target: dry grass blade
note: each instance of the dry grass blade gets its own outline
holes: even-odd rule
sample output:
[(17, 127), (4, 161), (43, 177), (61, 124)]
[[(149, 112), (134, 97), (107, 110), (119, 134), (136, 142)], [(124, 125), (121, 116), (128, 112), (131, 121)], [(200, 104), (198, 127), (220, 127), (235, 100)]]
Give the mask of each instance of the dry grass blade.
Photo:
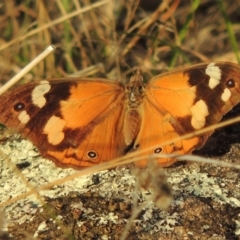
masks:
[(3, 86), (0, 89), (0, 95), (2, 94), (15, 84), (25, 75), (35, 66), (46, 57), (55, 49), (53, 45), (52, 45), (48, 47), (39, 55), (31, 62), (26, 66), (16, 75), (11, 79)]
[[(151, 25), (160, 18), (160, 21), (164, 22), (168, 20), (172, 15), (177, 8), (180, 2), (181, 1), (175, 1), (173, 2), (171, 7), (168, 6), (169, 2), (170, 1), (163, 1), (162, 4), (160, 4), (157, 10), (152, 14), (150, 18), (148, 18), (146, 22), (141, 27), (137, 33), (135, 37), (132, 38), (132, 39), (127, 45), (121, 54), (121, 57), (125, 56), (132, 48), (140, 38), (143, 34), (144, 35), (147, 30), (150, 26)], [(163, 13), (164, 11), (168, 11), (164, 14)]]

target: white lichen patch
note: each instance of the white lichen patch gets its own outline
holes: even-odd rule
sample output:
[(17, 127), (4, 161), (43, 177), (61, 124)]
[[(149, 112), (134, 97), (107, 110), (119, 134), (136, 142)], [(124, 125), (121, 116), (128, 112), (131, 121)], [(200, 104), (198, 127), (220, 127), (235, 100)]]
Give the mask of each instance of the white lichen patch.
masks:
[(118, 217), (113, 214), (115, 213), (110, 212), (109, 214), (101, 216), (99, 219), (99, 221), (98, 221), (100, 225), (103, 224), (101, 225), (106, 225), (110, 223), (108, 222), (117, 223), (118, 219)]
[[(174, 168), (168, 168), (164, 170), (174, 192), (174, 199), (169, 211), (160, 211), (152, 202), (148, 202), (143, 209), (141, 217), (133, 221), (142, 229), (147, 229), (149, 233), (154, 234), (159, 232), (162, 234), (171, 234), (180, 223), (182, 214), (177, 211), (171, 212), (170, 209), (182, 209), (189, 196), (193, 196), (212, 199), (215, 203), (223, 205), (227, 204), (233, 208), (240, 207), (240, 200), (237, 195), (240, 188), (240, 184), (235, 178), (231, 179), (227, 179), (216, 177), (212, 177), (206, 172), (201, 172), (198, 164), (191, 164), (193, 165)], [(100, 180), (100, 184), (93, 184), (92, 175), (84, 176), (64, 183), (38, 193), (42, 196), (46, 196), (52, 199), (62, 196), (66, 196), (70, 192), (75, 192), (82, 193), (89, 192), (97, 193), (104, 199), (108, 199), (112, 198), (121, 199), (125, 202), (132, 201), (137, 197), (140, 204), (150, 197), (151, 190), (136, 190), (135, 186), (136, 182), (135, 176), (131, 172), (129, 168), (121, 167), (114, 170), (107, 170), (97, 173)], [(25, 140), (13, 140), (1, 145), (0, 149), (11, 158), (12, 164), (19, 164), (29, 162), (30, 166), (20, 171), (27, 181), (36, 188), (48, 183), (65, 177), (78, 172), (72, 169), (64, 169), (56, 167), (51, 161), (42, 159), (32, 145), (32, 144)], [(9, 226), (15, 223), (23, 223), (27, 221), (34, 221), (36, 211), (43, 211), (42, 203), (35, 194), (7, 206), (4, 209), (5, 214), (4, 231)], [(13, 172), (7, 161), (1, 156), (0, 164), (1, 168), (0, 193), (0, 203), (4, 202), (29, 190), (18, 175)], [(76, 222), (79, 227), (84, 226), (84, 220), (88, 218), (95, 221), (100, 226), (109, 226), (109, 224), (127, 224), (127, 219), (121, 219), (115, 212), (104, 212), (100, 215), (94, 208), (85, 207), (84, 202), (77, 202), (71, 205), (71, 209), (77, 209), (81, 210), (84, 217)], [(47, 227), (42, 222), (35, 233), (36, 236)], [(225, 188), (234, 182), (234, 188), (232, 191)], [(236, 235), (240, 232), (236, 226)], [(206, 223), (201, 229), (206, 229)], [(194, 234), (190, 230), (189, 235)]]
[(46, 222), (42, 222), (42, 224), (41, 222), (36, 232), (34, 233), (33, 238), (37, 238), (40, 231), (41, 232), (49, 230), (48, 229)]
[(240, 236), (240, 213), (238, 216), (239, 218), (234, 222), (236, 223), (236, 227), (235, 234), (238, 236)]
[[(229, 196), (229, 192), (225, 189), (223, 188), (224, 184), (221, 186), (220, 182), (224, 180), (222, 179), (217, 179), (213, 177), (209, 177), (207, 173), (203, 173), (199, 172), (199, 169), (195, 169), (193, 164), (191, 171), (187, 170), (186, 169), (183, 173), (181, 172), (180, 171), (178, 176), (175, 175), (168, 178), (172, 185), (174, 190), (177, 191), (181, 191), (181, 189), (179, 189), (179, 185), (183, 187), (181, 188), (186, 192), (192, 193), (196, 196), (206, 197), (210, 197), (216, 201), (217, 202), (223, 204), (230, 204), (234, 207), (240, 207), (240, 202), (237, 198)], [(179, 202), (175, 200), (175, 204), (179, 204)], [(187, 179), (186, 183), (185, 179)]]

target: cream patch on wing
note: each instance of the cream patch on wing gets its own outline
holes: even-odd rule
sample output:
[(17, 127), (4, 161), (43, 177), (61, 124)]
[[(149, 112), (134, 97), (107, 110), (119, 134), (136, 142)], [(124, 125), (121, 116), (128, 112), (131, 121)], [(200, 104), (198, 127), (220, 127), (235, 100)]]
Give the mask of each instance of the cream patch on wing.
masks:
[(206, 104), (203, 100), (200, 100), (194, 104), (190, 109), (191, 113), (192, 111), (192, 116), (191, 123), (194, 129), (199, 129), (203, 128), (206, 122), (206, 116), (210, 115), (209, 114), (208, 108)]
[(207, 67), (205, 71), (206, 74), (210, 77), (209, 82), (209, 84), (208, 84), (211, 89), (213, 89), (220, 83), (221, 77), (221, 71), (219, 67), (214, 64), (216, 63), (210, 63)]
[(47, 135), (48, 141), (50, 144), (55, 145), (56, 145), (62, 142), (65, 136), (63, 130), (66, 125), (66, 121), (65, 120), (61, 118), (56, 116), (52, 116), (47, 122), (43, 130), (43, 133)]
[(22, 112), (18, 115), (18, 120), (23, 124), (27, 124), (30, 119), (30, 117), (25, 110), (24, 111), (20, 111)]
[(231, 96), (231, 91), (227, 88), (225, 88), (221, 96), (221, 99), (225, 102), (229, 100)]
[(40, 108), (42, 108), (46, 103), (46, 97), (45, 99), (44, 94), (48, 93), (51, 88), (51, 86), (48, 81), (44, 80), (42, 81), (41, 81), (39, 85), (38, 85), (33, 89), (31, 97), (32, 97), (32, 102), (37, 106)]

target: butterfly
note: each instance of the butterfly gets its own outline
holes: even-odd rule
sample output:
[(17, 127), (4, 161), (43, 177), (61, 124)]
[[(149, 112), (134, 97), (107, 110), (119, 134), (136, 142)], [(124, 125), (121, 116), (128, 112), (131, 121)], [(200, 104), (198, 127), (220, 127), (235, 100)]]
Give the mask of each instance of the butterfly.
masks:
[[(157, 75), (145, 84), (139, 70), (132, 76), (129, 82), (125, 85), (118, 81), (98, 78), (72, 78), (45, 80), (22, 85), (0, 96), (0, 123), (20, 133), (25, 137), (31, 140), (38, 149), (43, 157), (53, 160), (59, 167), (72, 167), (78, 169), (114, 159), (132, 152), (149, 149), (146, 155), (146, 159), (138, 162), (139, 166), (144, 167), (148, 160), (147, 155), (156, 154), (186, 154), (202, 147), (212, 132), (172, 142), (171, 140), (219, 122), (224, 115), (240, 102), (240, 66), (234, 63), (222, 62), (199, 64)], [(160, 166), (166, 167), (174, 163), (176, 158), (159, 158), (157, 160)], [(162, 144), (167, 141), (171, 142), (167, 145)]]

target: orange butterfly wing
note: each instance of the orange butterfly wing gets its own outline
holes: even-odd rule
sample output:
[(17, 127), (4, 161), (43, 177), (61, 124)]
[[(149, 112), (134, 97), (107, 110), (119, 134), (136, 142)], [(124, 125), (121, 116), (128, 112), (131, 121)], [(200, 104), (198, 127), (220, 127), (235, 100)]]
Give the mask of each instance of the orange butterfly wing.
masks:
[[(139, 150), (150, 149), (145, 154), (161, 153), (166, 154), (174, 153), (179, 154), (183, 154), (190, 153), (194, 150), (202, 147), (209, 136), (212, 132), (184, 140), (179, 140), (164, 146), (165, 142), (191, 132), (204, 128), (220, 121), (224, 114), (231, 110), (233, 106), (240, 102), (240, 66), (236, 64), (223, 62), (212, 64), (202, 64), (196, 65), (190, 68), (185, 68), (157, 76), (150, 80), (146, 87), (145, 98), (143, 106), (144, 111), (142, 125), (138, 137), (135, 142), (135, 147)], [(175, 162), (173, 158), (158, 159), (161, 166), (168, 166)], [(141, 160), (138, 165), (145, 166), (147, 160)], [(153, 149), (152, 146), (160, 146)]]
[[(180, 141), (179, 136), (204, 128), (218, 122), (224, 114), (240, 101), (240, 67), (235, 63), (221, 63), (201, 64), (156, 76), (145, 86), (139, 73), (133, 76), (129, 83), (125, 86), (118, 82), (114, 82), (104, 79), (70, 79), (46, 81), (24, 85), (0, 97), (0, 122), (8, 127), (13, 128), (24, 136), (30, 139), (44, 157), (51, 159), (59, 166), (81, 168), (121, 156), (129, 152), (148, 149), (145, 155), (156, 153), (174, 153), (181, 154), (188, 153), (202, 146), (211, 133), (208, 133)], [(159, 158), (158, 163), (163, 166), (170, 166), (175, 160), (168, 157), (164, 159)], [(142, 166), (146, 165), (147, 157), (138, 164)], [(171, 142), (164, 146), (165, 141)], [(176, 138), (177, 141), (170, 141)]]
[[(135, 142), (136, 149), (139, 150), (144, 151), (143, 154), (147, 156), (154, 154), (174, 154), (172, 153), (180, 154), (184, 154), (193, 150), (200, 141), (199, 137), (194, 138), (185, 140), (177, 140), (181, 134), (175, 131), (175, 130), (171, 123), (174, 118), (168, 113), (164, 114), (162, 113), (150, 103), (147, 100), (144, 104), (144, 113), (151, 113), (151, 115), (146, 114), (144, 115), (142, 125), (138, 137)], [(162, 157), (158, 161), (162, 167), (166, 167), (172, 165), (176, 161), (174, 158)], [(146, 157), (146, 159), (137, 162), (137, 165), (143, 167), (147, 164), (147, 162), (150, 158)], [(189, 143), (190, 144), (187, 149), (185, 145)], [(175, 141), (170, 142), (174, 139)], [(169, 143), (165, 145), (169, 141)]]
[(100, 162), (109, 160), (122, 155), (121, 149), (125, 149), (125, 143), (121, 135), (123, 124), (122, 113), (124, 105), (124, 88), (122, 84), (104, 79), (97, 79), (94, 81), (90, 79), (74, 79), (68, 80), (59, 80), (45, 81), (24, 85), (2, 96), (0, 99), (1, 104), (0, 109), (0, 122), (9, 127), (14, 129), (19, 132), (24, 136), (30, 139), (39, 150), (43, 157), (50, 158), (58, 165), (64, 167), (73, 167), (78, 168), (92, 165)]

